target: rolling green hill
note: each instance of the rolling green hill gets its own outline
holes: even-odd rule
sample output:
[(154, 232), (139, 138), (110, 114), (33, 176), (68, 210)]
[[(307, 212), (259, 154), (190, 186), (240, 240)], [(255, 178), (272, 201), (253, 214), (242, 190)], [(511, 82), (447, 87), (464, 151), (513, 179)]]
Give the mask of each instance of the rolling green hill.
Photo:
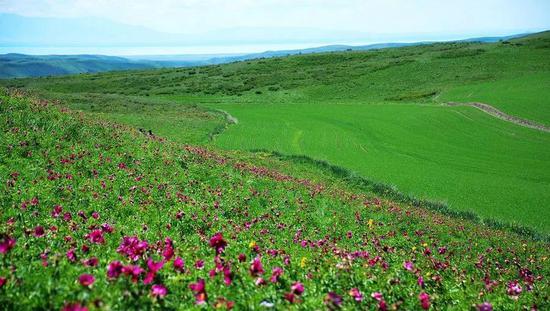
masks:
[(359, 52), (341, 52), (255, 60), (205, 67), (105, 73), (45, 79), (24, 79), (0, 82), (5, 86), (23, 88), (46, 98), (62, 100), (71, 107), (105, 118), (152, 130), (159, 135), (181, 142), (206, 143), (226, 149), (275, 151), (290, 155), (303, 155), (348, 169), (364, 177), (396, 186), (401, 191), (415, 197), (444, 202), (453, 210), (474, 212), (482, 217), (530, 227), (543, 232), (550, 232), (550, 169), (548, 159), (550, 155), (550, 134), (516, 125), (493, 117), (473, 107), (447, 106), (447, 102), (484, 102), (508, 114), (550, 126), (550, 33), (546, 32), (522, 38), (494, 43), (457, 42)]
[(2, 89), (0, 98), (0, 302), (5, 309), (121, 310), (152, 309), (171, 310), (217, 308), (244, 310), (269, 308), (298, 310), (323, 308), (353, 310), (400, 308), (405, 310), (491, 308), (503, 310), (536, 308), (542, 310), (549, 308), (549, 243), (505, 230), (490, 229), (468, 219), (449, 217), (422, 207), (390, 201), (369, 192), (352, 192), (347, 186), (335, 187), (255, 165), (240, 157), (228, 156), (199, 147), (185, 146), (70, 110), (51, 102), (26, 98), (19, 93), (5, 93)]

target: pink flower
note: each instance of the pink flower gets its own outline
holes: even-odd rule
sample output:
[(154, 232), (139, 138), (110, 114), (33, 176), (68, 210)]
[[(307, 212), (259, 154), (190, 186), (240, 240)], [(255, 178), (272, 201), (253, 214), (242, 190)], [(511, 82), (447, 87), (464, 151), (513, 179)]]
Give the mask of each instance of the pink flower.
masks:
[(330, 308), (338, 308), (342, 304), (342, 300), (343, 301), (341, 296), (333, 292), (329, 292), (326, 297), (325, 296), (324, 303)]
[(371, 297), (378, 301), (384, 300), (383, 299), (383, 295), (379, 292), (375, 292), (371, 294)]
[(194, 265), (196, 269), (200, 270), (204, 268), (204, 261), (202, 260), (197, 260)]
[(185, 264), (183, 259), (177, 256), (173, 263), (174, 269), (179, 272), (184, 272), (184, 264)]
[(160, 284), (154, 284), (151, 289), (151, 293), (153, 297), (157, 297), (161, 298), (167, 295), (167, 290), (165, 286)]
[(63, 307), (62, 311), (88, 311), (88, 308), (87, 308), (83, 306), (79, 303), (70, 303), (72, 304), (67, 304)]
[(51, 215), (53, 216), (51, 217), (57, 218), (59, 217), (62, 211), (62, 207), (59, 205), (55, 205), (53, 209)]
[(270, 281), (273, 283), (277, 283), (279, 279), (279, 278), (283, 273), (283, 269), (279, 267), (274, 267), (272, 271), (272, 276), (270, 277)]
[(137, 282), (139, 277), (144, 271), (142, 268), (136, 265), (127, 265), (122, 268), (122, 273), (128, 276), (131, 276), (132, 278), (132, 282), (136, 283)]
[(41, 226), (37, 226), (36, 228), (35, 226), (34, 232), (34, 236), (37, 237), (43, 237), (45, 235), (45, 231), (43, 227)]
[(261, 261), (259, 257), (257, 257), (252, 261), (250, 269), (250, 274), (253, 276), (258, 276), (264, 273), (264, 270)]
[(117, 248), (117, 252), (121, 254), (126, 255), (129, 259), (133, 261), (137, 261), (145, 252), (148, 248), (148, 242), (139, 240), (138, 238), (134, 236), (130, 237), (126, 236), (123, 240), (119, 247)]
[(0, 243), (0, 252), (1, 254), (5, 254), (11, 250), (15, 245), (16, 241), (15, 239), (8, 236), (5, 236)]
[(3, 277), (0, 277), (0, 288), (2, 288), (7, 282), (7, 278)]
[(518, 281), (514, 281), (516, 280), (509, 282), (507, 288), (507, 294), (511, 296), (513, 297), (511, 298), (516, 298), (521, 294), (522, 290), (522, 288)]
[(216, 253), (218, 254), (222, 253), (227, 245), (227, 243), (223, 238), (223, 237), (222, 233), (218, 232), (212, 236), (209, 242), (210, 246), (215, 249)]
[(171, 239), (170, 238), (166, 238), (164, 242), (164, 248), (162, 254), (162, 255), (166, 261), (169, 261), (174, 256), (174, 252), (173, 243)]
[(69, 261), (74, 262), (76, 261), (76, 256), (74, 248), (71, 248), (70, 250), (66, 252), (66, 257), (67, 257)]
[(101, 244), (105, 243), (105, 240), (103, 236), (103, 231), (101, 230), (92, 230), (87, 236), (88, 240), (93, 243), (97, 244)]
[(91, 258), (84, 260), (83, 264), (86, 266), (93, 267), (97, 266), (99, 261), (97, 257), (91, 257)]
[(96, 219), (96, 220), (100, 218), (100, 216), (98, 212), (93, 212), (92, 214), (92, 218)]
[(88, 286), (92, 285), (95, 281), (95, 277), (93, 275), (89, 274), (83, 274), (79, 276), (79, 281), (82, 286)]
[(413, 263), (408, 261), (406, 262), (404, 262), (403, 266), (406, 270), (411, 271), (413, 271)]
[(420, 301), (421, 305), (421, 306), (424, 310), (428, 310), (430, 307), (430, 297), (427, 293), (423, 292), (418, 296), (418, 297)]
[(245, 262), (246, 260), (246, 255), (242, 253), (241, 252), (238, 256), (238, 261), (241, 262)]
[(114, 230), (114, 228), (109, 224), (105, 223), (101, 225), (101, 228), (103, 232), (108, 233), (112, 233)]
[(123, 266), (120, 261), (114, 261), (110, 263), (107, 270), (107, 275), (109, 279), (114, 279), (118, 278), (123, 271)]
[(417, 280), (418, 285), (422, 288), (424, 288), (425, 285), (424, 280), (422, 276), (419, 276)]
[(302, 295), (302, 294), (304, 291), (305, 290), (303, 284), (299, 282), (295, 282), (291, 285), (291, 289), (292, 293), (296, 294), (297, 295)]
[(207, 298), (207, 294), (205, 288), (205, 281), (204, 279), (200, 279), (195, 283), (193, 283), (189, 285), (190, 290), (193, 291), (196, 300), (196, 304), (201, 305), (205, 303), (206, 303)]
[(477, 305), (477, 310), (480, 311), (492, 311), (493, 309), (492, 305), (488, 302), (484, 302), (484, 303)]
[(349, 290), (349, 295), (353, 297), (355, 301), (359, 302), (363, 301), (363, 294), (357, 288), (353, 288)]

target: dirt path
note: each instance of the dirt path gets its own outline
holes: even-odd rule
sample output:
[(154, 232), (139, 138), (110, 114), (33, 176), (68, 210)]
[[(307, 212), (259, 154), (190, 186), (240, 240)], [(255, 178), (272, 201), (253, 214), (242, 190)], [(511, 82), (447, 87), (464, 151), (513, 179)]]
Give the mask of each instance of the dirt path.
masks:
[(479, 109), (493, 116), (506, 121), (511, 122), (518, 125), (534, 129), (546, 132), (550, 132), (550, 127), (541, 124), (530, 120), (524, 119), (509, 115), (487, 104), (475, 102), (467, 103), (462, 103), (450, 102), (446, 105), (453, 106), (471, 106)]

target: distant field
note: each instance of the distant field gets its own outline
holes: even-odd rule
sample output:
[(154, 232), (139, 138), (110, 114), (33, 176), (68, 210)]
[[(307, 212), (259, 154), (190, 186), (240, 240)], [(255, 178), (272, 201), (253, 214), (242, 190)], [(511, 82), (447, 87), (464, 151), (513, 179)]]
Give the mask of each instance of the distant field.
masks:
[[(521, 127), (492, 117), (472, 107), (449, 107), (444, 104), (450, 101), (465, 102), (480, 101), (491, 105), (509, 114), (550, 125), (550, 31), (524, 38), (490, 44), (474, 43), (447, 43), (360, 52), (330, 53), (255, 60), (207, 67), (118, 72), (44, 79), (24, 79), (0, 81), (0, 85), (22, 88), (48, 98), (61, 99), (74, 109), (90, 112), (98, 116), (148, 129), (170, 139), (193, 144), (206, 144), (214, 134), (213, 146), (240, 150), (263, 149), (313, 157), (355, 171), (368, 178), (397, 186), (399, 190), (417, 197), (446, 202), (454, 209), (472, 211), (481, 216), (529, 226), (550, 233), (550, 134)], [(239, 120), (238, 124), (228, 124), (219, 109), (226, 111)]]
[(303, 154), (351, 169), (365, 176), (397, 185), (400, 190), (420, 197), (445, 201), (453, 208), (475, 211), (485, 217), (500, 218), (510, 222), (518, 222), (549, 231), (550, 223), (542, 219), (550, 219), (550, 209), (540, 207), (550, 206), (550, 134), (541, 133), (496, 120), (479, 111), (465, 107), (422, 106), (409, 104), (390, 105), (384, 104), (373, 105), (353, 104), (289, 104), (285, 105), (220, 105), (240, 121), (237, 125), (233, 125), (215, 140), (215, 145), (229, 149), (260, 149), (275, 150), (288, 154)]

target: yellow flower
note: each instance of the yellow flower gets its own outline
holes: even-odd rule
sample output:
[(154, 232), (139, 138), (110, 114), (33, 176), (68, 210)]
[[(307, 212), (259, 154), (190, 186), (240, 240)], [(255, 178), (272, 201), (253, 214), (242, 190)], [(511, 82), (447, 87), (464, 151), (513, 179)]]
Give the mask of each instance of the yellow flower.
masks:
[(305, 267), (307, 262), (307, 258), (306, 257), (302, 257), (300, 262), (300, 266), (303, 268)]
[(427, 247), (428, 244), (427, 243), (423, 243), (422, 245), (423, 247)]
[(251, 241), (249, 245), (249, 248), (253, 248), (257, 245), (255, 241)]
[(370, 227), (372, 229), (374, 221), (373, 219), (369, 219), (368, 222), (369, 229)]

